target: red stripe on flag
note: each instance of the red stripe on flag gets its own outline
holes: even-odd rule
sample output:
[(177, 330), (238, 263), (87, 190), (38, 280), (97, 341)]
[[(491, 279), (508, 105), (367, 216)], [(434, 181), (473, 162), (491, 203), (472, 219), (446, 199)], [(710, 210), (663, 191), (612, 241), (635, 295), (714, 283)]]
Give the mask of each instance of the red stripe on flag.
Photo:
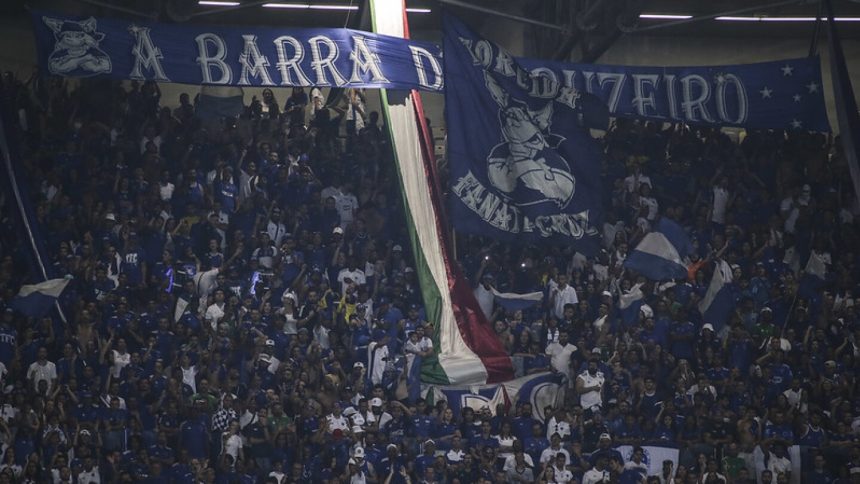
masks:
[[(422, 163), (429, 182), (430, 196), (434, 209), (439, 242), (442, 249), (455, 320), (459, 331), (466, 345), (482, 360), (487, 372), (487, 383), (497, 383), (512, 380), (515, 375), (510, 357), (480, 308), (469, 283), (456, 264), (452, 264), (448, 233), (447, 215), (441, 202), (441, 189), (436, 168), (433, 141), (427, 125), (420, 93), (416, 90), (412, 90), (411, 94), (419, 128), (422, 145)], [(409, 30), (405, 7), (403, 11), (404, 37), (409, 39)]]

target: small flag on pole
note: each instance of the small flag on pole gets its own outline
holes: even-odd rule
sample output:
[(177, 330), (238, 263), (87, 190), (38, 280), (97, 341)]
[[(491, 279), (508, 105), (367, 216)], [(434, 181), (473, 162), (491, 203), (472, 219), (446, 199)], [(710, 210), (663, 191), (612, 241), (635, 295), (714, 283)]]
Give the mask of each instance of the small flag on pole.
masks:
[(37, 318), (42, 317), (47, 314), (54, 306), (57, 300), (70, 281), (70, 279), (64, 278), (58, 278), (49, 280), (36, 284), (22, 286), (19, 292), (10, 304), (12, 308), (27, 316)]

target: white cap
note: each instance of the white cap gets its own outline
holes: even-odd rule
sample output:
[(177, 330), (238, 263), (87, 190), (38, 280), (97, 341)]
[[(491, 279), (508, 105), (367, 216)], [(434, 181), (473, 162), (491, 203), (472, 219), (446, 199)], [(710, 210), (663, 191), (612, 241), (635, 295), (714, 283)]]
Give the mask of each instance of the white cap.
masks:
[(376, 397), (375, 397), (371, 399), (370, 404), (373, 407), (381, 407), (383, 404), (382, 400), (380, 398)]
[(714, 332), (714, 326), (710, 323), (705, 323), (701, 329), (703, 333), (706, 329), (711, 331)]
[(115, 221), (116, 221), (116, 218), (114, 214), (112, 213), (107, 213), (105, 217), (106, 220)]
[(344, 231), (343, 228), (339, 227), (335, 227), (332, 232), (334, 234), (339, 234), (343, 235)]
[(392, 247), (392, 251), (401, 251), (403, 250), (401, 245), (397, 244)]
[(607, 440), (611, 440), (611, 437), (609, 433), (602, 433), (599, 437), (600, 440), (607, 439)]

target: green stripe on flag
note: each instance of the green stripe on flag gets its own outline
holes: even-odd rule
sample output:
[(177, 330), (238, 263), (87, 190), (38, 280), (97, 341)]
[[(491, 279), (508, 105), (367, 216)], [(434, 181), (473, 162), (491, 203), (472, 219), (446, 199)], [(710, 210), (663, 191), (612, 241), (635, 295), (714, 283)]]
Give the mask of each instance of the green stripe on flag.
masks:
[[(438, 354), (440, 347), (440, 331), (444, 300), (440, 293), (440, 289), (431, 272), (417, 233), (410, 203), (403, 181), (402, 162), (396, 148), (397, 141), (392, 131), (391, 108), (389, 101), (389, 94), (387, 89), (380, 89), (380, 98), (386, 121), (386, 125), (391, 143), (401, 195), (404, 201), (407, 226), (416, 265), (416, 272), (425, 306), (425, 311), (428, 321), (433, 322), (434, 330), (431, 336), (435, 350), (434, 354), (423, 359), (421, 370), (421, 378), (424, 383), (450, 385), (450, 380), (438, 360)], [(370, 11), (374, 31), (378, 30), (375, 12), (375, 0), (370, 0)], [(410, 95), (407, 93), (402, 100), (407, 106), (411, 105)], [(421, 164), (421, 159), (413, 161)]]

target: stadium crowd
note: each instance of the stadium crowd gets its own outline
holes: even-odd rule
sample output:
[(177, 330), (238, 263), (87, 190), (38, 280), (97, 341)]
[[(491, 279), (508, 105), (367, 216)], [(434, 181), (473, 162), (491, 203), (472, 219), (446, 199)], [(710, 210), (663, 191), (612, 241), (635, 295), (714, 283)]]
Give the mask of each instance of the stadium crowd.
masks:
[[(587, 259), (568, 247), (521, 247), (460, 235), (457, 258), (474, 283), (476, 297), (514, 361), (518, 375), (549, 371), (565, 376), (566, 401), (537, 421), (529, 405), (453, 413), (444, 401), (416, 399), (403, 370), (409, 359), (433, 353), (433, 324), (426, 322), (390, 148), (378, 113), (367, 111), (364, 92), (349, 89), (328, 105), (319, 89), (266, 91), (237, 117), (202, 119), (197, 102), (184, 93), (173, 110), (155, 83), (68, 82), (34, 75), (26, 81), (5, 74), (0, 98), (23, 196), (33, 209), (31, 228), (45, 248), (48, 276), (73, 278), (60, 300), (63, 310), (35, 320), (6, 307), (0, 317), (0, 482), (351, 483), (833, 483), (860, 482), (860, 399), (854, 379), (860, 350), (858, 205), (838, 143), (824, 135), (797, 131), (736, 133), (617, 119), (603, 137), (606, 223), (601, 254)], [(686, 281), (658, 285), (623, 268), (623, 260), (660, 216), (685, 226), (696, 249)], [(0, 298), (8, 305), (23, 284), (40, 281), (13, 194), (4, 193), (0, 257)], [(698, 309), (717, 259), (731, 263), (736, 308), (725, 325), (703, 320)], [(491, 289), (513, 292), (543, 291), (544, 303), (518, 312), (494, 304)], [(826, 262), (827, 280), (809, 297), (797, 296), (804, 267), (813, 252)], [(679, 447), (680, 460), (649, 476), (642, 446)], [(639, 282), (646, 299), (633, 321), (622, 317), (618, 298)], [(612, 450), (619, 445), (633, 445), (632, 456)]]

